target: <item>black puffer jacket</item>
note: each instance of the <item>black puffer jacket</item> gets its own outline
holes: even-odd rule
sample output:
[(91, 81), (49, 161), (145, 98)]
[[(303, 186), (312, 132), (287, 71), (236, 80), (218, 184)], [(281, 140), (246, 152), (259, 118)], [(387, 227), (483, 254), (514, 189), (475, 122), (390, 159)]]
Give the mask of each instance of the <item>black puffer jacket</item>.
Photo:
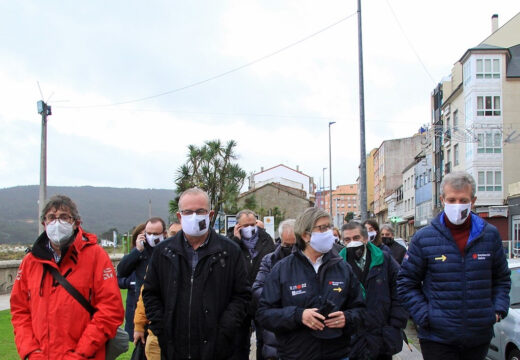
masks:
[(224, 237), (211, 230), (207, 246), (197, 264), (195, 271), (197, 278), (195, 287), (202, 287), (202, 297), (193, 302), (191, 308), (176, 309), (176, 305), (185, 294), (180, 294), (180, 284), (189, 282), (192, 275), (191, 266), (185, 255), (185, 243), (183, 231), (156, 246), (148, 267), (143, 289), (143, 298), (147, 317), (150, 322), (150, 329), (158, 336), (162, 359), (175, 359), (174, 338), (181, 332), (189, 332), (190, 323), (179, 326), (173, 316), (180, 311), (195, 312), (199, 321), (198, 332), (199, 351), (201, 359), (227, 359), (233, 351), (232, 342), (236, 330), (246, 314), (246, 306), (250, 300), (250, 289), (247, 283), (244, 260), (237, 245)]
[[(275, 332), (279, 345), (278, 351), (281, 359), (340, 359), (349, 356), (350, 336), (357, 331), (365, 315), (365, 306), (360, 284), (349, 265), (334, 251), (330, 251), (323, 256), (323, 262), (317, 274), (309, 261), (301, 251), (297, 251), (278, 262), (266, 278), (257, 313), (257, 319), (264, 328)], [(331, 312), (343, 310), (347, 325), (342, 329), (326, 328), (322, 331), (314, 331), (302, 324), (302, 315), (304, 310), (308, 308), (320, 308), (329, 301), (335, 305)]]

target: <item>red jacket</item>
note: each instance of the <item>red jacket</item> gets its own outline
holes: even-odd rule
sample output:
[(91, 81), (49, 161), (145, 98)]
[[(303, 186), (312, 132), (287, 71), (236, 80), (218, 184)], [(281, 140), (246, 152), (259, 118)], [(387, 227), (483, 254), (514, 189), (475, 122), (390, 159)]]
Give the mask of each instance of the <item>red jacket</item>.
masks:
[[(54, 360), (83, 359), (87, 358), (99, 360), (105, 360), (105, 342), (114, 336), (118, 327), (124, 320), (124, 310), (115, 272), (108, 255), (97, 243), (96, 236), (85, 232), (79, 227), (74, 241), (63, 256), (59, 265), (54, 260), (52, 254), (47, 248), (48, 238), (44, 231), (36, 241), (31, 252), (24, 257), (17, 274), (10, 298), (12, 320), (15, 336), (15, 341), (19, 355), (24, 360), (30, 353), (30, 359), (50, 359)], [(64, 277), (98, 310), (92, 318), (86, 309), (65, 290), (44, 268), (45, 263), (57, 268)], [(42, 353), (32, 353), (39, 349)]]

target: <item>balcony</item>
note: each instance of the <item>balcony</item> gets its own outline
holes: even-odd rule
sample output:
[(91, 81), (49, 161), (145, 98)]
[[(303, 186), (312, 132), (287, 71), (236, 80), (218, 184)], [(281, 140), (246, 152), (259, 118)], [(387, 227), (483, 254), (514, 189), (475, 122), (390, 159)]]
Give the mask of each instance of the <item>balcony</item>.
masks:
[(451, 162), (447, 162), (445, 165), (445, 174), (449, 174), (451, 171)]

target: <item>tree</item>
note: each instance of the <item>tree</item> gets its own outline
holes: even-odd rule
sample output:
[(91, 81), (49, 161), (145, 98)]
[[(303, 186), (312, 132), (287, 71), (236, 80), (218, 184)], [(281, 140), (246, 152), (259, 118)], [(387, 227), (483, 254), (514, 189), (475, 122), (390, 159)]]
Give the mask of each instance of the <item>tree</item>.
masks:
[[(198, 187), (206, 191), (209, 195), (211, 208), (218, 214), (221, 209), (228, 209), (236, 208), (236, 203), (239, 192), (246, 176), (246, 172), (241, 169), (239, 165), (232, 162), (238, 158), (234, 150), (237, 144), (234, 140), (230, 140), (224, 145), (218, 140), (205, 141), (204, 146), (198, 147), (194, 145), (188, 145), (187, 162), (179, 167), (175, 181), (178, 196), (174, 200), (170, 201), (170, 213), (175, 214), (178, 210), (178, 202), (180, 194), (187, 189), (194, 187)], [(216, 217), (210, 220), (213, 227)]]
[(347, 212), (347, 214), (345, 216), (345, 221), (348, 222), (352, 221), (354, 217), (354, 212)]
[(244, 200), (244, 209), (248, 209), (254, 211), (256, 211), (257, 204), (256, 201), (256, 197), (253, 193), (253, 195), (248, 197)]

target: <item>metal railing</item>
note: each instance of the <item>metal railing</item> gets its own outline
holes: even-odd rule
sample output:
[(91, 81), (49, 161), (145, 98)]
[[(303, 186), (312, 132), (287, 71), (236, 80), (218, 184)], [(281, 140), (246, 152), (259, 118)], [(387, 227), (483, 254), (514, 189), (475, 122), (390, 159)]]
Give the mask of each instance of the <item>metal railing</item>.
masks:
[(509, 259), (514, 258), (520, 258), (520, 240), (503, 240), (502, 242), (506, 255)]

